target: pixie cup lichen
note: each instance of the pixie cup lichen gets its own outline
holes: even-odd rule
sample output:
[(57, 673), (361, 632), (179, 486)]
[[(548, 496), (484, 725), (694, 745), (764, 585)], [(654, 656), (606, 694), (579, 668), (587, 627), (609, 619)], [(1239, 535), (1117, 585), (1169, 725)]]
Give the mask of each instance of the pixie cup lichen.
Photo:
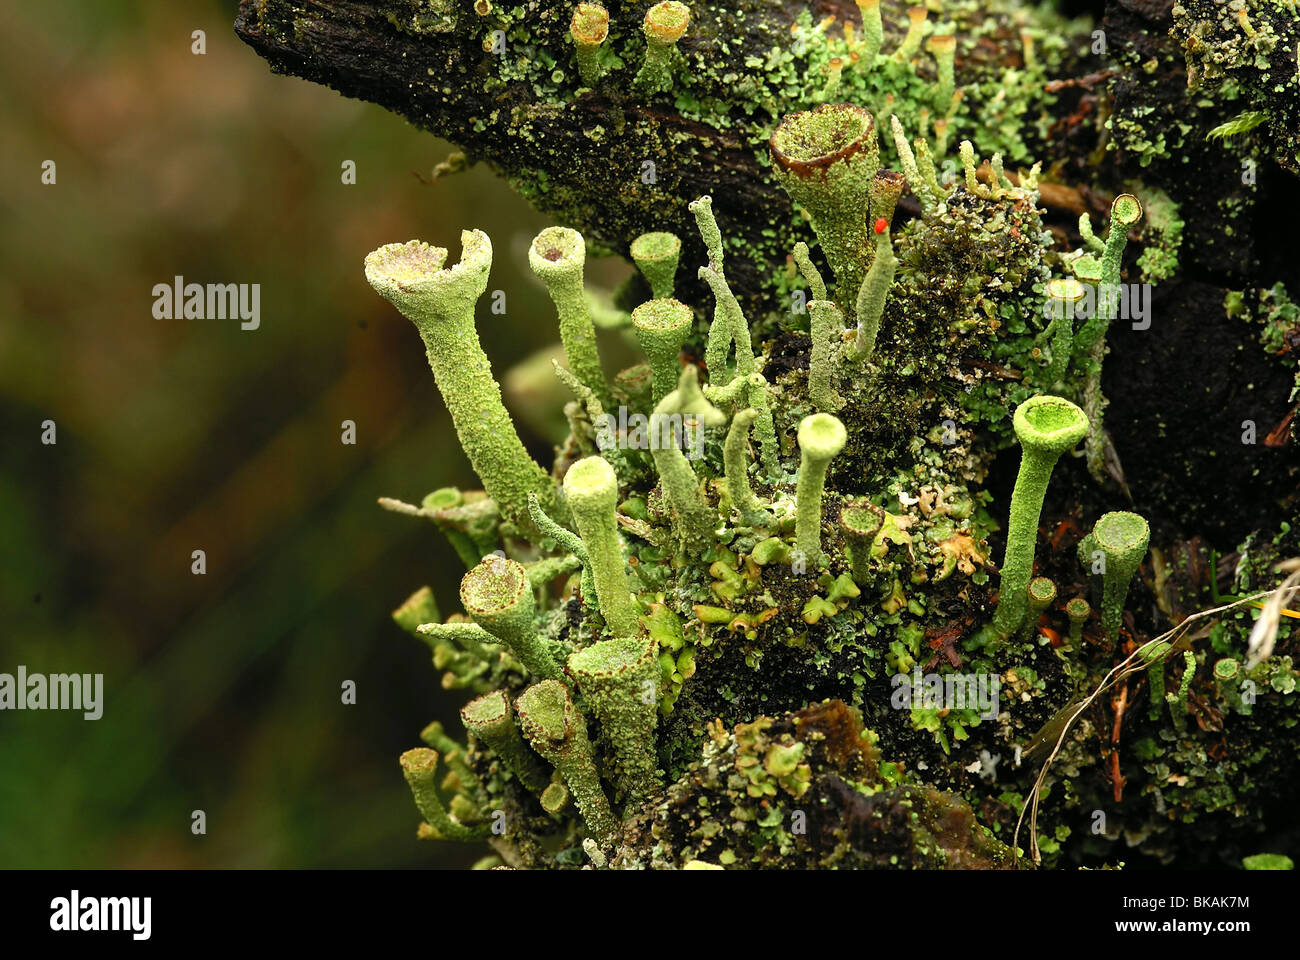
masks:
[(441, 620), (436, 600), (431, 588), (425, 586), (410, 595), (392, 614), (392, 619), (408, 633), (415, 634), (417, 628), (422, 624)]
[(557, 310), (562, 343), (570, 371), (597, 396), (605, 407), (611, 407), (613, 403), (601, 366), (597, 349), (595, 329), (588, 306), (584, 282), (586, 250), (584, 239), (578, 231), (562, 227), (549, 227), (540, 232), (529, 247), (529, 263), (532, 270), (544, 283)]
[(840, 523), (844, 538), (849, 547), (850, 571), (855, 584), (864, 585), (870, 580), (870, 550), (876, 536), (883, 524), (885, 510), (867, 501), (849, 501), (842, 506), (840, 512)]
[(1029, 583), (1026, 591), (1027, 597), (1027, 612), (1022, 630), (1026, 637), (1032, 637), (1034, 629), (1042, 615), (1057, 598), (1057, 588), (1054, 582), (1049, 578), (1040, 576), (1032, 579)]
[[(890, 225), (899, 199), (907, 186), (907, 180), (903, 173), (888, 169), (879, 169), (873, 179), (869, 191), (870, 200), (869, 204), (870, 216), (874, 224), (882, 219), (888, 229)], [(885, 231), (875, 231), (878, 235)]]
[(796, 547), (811, 565), (819, 565), (823, 556), (821, 548), (822, 497), (826, 476), (831, 460), (842, 451), (847, 441), (847, 432), (842, 422), (831, 414), (819, 413), (804, 418), (798, 426), (798, 440), (801, 457), (796, 493)]
[(847, 315), (852, 308), (852, 300), (859, 288), (871, 254), (866, 221), (872, 185), (880, 164), (875, 120), (870, 111), (852, 104), (824, 104), (815, 109), (787, 115), (771, 136), (770, 151), (777, 180), (793, 201), (802, 206), (811, 218), (819, 243), (836, 279), (835, 302)]
[(1003, 639), (1009, 636), (1024, 622), (1028, 600), (1027, 589), (1032, 576), (1039, 520), (1048, 484), (1056, 462), (1062, 454), (1076, 445), (1088, 433), (1089, 423), (1083, 411), (1070, 401), (1054, 396), (1036, 396), (1020, 404), (1013, 417), (1013, 426), (1022, 448), (1020, 467), (1013, 490), (997, 609), (992, 624), (995, 634)]
[(485, 232), (462, 231), (462, 258), (455, 266), (444, 268), (449, 251), (417, 241), (385, 245), (366, 256), (365, 275), (371, 286), (414, 323), (424, 342), (429, 363), (464, 450), (488, 494), (511, 520), (527, 524), (527, 494), (534, 491), (544, 505), (556, 504), (556, 487), (552, 480), (528, 454), (503, 403), (501, 393), (479, 341), (474, 322), (474, 305), (485, 290), (492, 261), (492, 246)]
[(1046, 379), (1053, 387), (1064, 381), (1073, 349), (1075, 305), (1087, 294), (1082, 284), (1072, 277), (1053, 279), (1047, 283), (1045, 291), (1050, 307), (1051, 319), (1047, 332), (1051, 353)]
[(1136, 513), (1119, 511), (1105, 514), (1097, 521), (1091, 533), (1081, 541), (1078, 549), (1081, 565), (1092, 574), (1099, 567), (1102, 586), (1101, 617), (1103, 631), (1107, 637), (1113, 639), (1117, 637), (1127, 596), (1132, 579), (1146, 555), (1151, 531), (1146, 520)]
[(633, 240), (630, 246), (630, 255), (651, 288), (653, 298), (659, 300), (672, 298), (681, 250), (681, 240), (675, 233), (658, 231), (641, 234)]
[(650, 364), (652, 375), (652, 404), (656, 405), (676, 387), (681, 365), (679, 360), (681, 349), (693, 326), (694, 314), (689, 307), (674, 299), (654, 299), (637, 306), (632, 313), (633, 331)]
[(645, 14), (643, 29), (647, 44), (643, 63), (633, 82), (635, 89), (646, 95), (670, 90), (673, 84), (673, 74), (681, 59), (675, 45), (685, 33), (690, 23), (690, 10), (686, 5), (675, 0), (667, 0), (651, 7)]
[(488, 825), (468, 826), (453, 818), (447, 811), (438, 793), (435, 781), (439, 755), (435, 750), (428, 748), (417, 748), (404, 752), (398, 760), (419, 811), (438, 838), (466, 842), (482, 839), (488, 835)]
[(535, 750), (558, 770), (565, 782), (588, 828), (599, 842), (607, 841), (617, 832), (618, 826), (600, 782), (584, 718), (577, 710), (568, 687), (558, 680), (548, 679), (535, 684), (524, 691), (516, 701), (515, 706), (523, 733)]
[(658, 716), (658, 687), (662, 672), (658, 657), (658, 644), (649, 636), (641, 638), (622, 638), (599, 642), (569, 656), (567, 669), (613, 748), (619, 786), (631, 805), (638, 805), (659, 786), (655, 750), (655, 732)]
[[(432, 492), (425, 497), (421, 504), (421, 511), (432, 519), (434, 523), (447, 539), (468, 570), (477, 563), (484, 553), (466, 531), (457, 528), (451, 524), (441, 520), (437, 515), (443, 510), (454, 509), (462, 505), (465, 499), (461, 491), (454, 487), (444, 487)], [(426, 622), (435, 618), (429, 618)]]
[(1083, 626), (1091, 615), (1091, 607), (1087, 600), (1081, 597), (1075, 597), (1066, 603), (1065, 610), (1070, 623), (1070, 640), (1077, 645), (1082, 639)]
[(532, 587), (525, 569), (515, 560), (493, 555), (486, 558), (466, 574), (461, 583), (460, 596), (463, 607), (477, 625), (507, 647), (535, 678), (560, 678), (562, 673), (546, 648), (534, 625), (535, 604)]
[(574, 42), (580, 77), (586, 86), (594, 88), (603, 73), (599, 58), (599, 49), (608, 36), (609, 12), (600, 4), (585, 2), (576, 5), (570, 24), (570, 34)]
[(550, 775), (524, 741), (515, 723), (507, 694), (501, 690), (494, 690), (471, 701), (461, 708), (460, 715), (466, 730), (492, 749), (507, 767), (529, 791), (537, 794), (544, 790), (550, 782)]
[(563, 486), (566, 499), (588, 555), (601, 614), (612, 633), (620, 637), (636, 635), (638, 622), (626, 573), (625, 562), (617, 525), (618, 479), (611, 465), (598, 455), (577, 461), (568, 469)]

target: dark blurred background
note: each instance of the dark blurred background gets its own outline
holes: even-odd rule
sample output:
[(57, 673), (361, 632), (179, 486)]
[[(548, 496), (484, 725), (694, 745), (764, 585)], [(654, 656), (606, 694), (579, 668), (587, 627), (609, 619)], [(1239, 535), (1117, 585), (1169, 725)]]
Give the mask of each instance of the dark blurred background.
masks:
[[(83, 0), (0, 5), (0, 102), (4, 102), (0, 256), (0, 671), (104, 673), (104, 717), (93, 723), (72, 712), (0, 712), (0, 867), (221, 867), (465, 865), (486, 850), (416, 841), (417, 816), (396, 761), (431, 718), (462, 736), (456, 710), (466, 696), (442, 691), (425, 647), (393, 626), (388, 612), (418, 586), (433, 585), (444, 613), (455, 612), (460, 563), (430, 524), (378, 510), (379, 495), (415, 501), (439, 485), (478, 486), (453, 435), (414, 328), (366, 286), (363, 255), (384, 242), (421, 238), (458, 250), (461, 227), (486, 229), (497, 251), (489, 288), (507, 292), (507, 316), (480, 307), (480, 336), (499, 376), (555, 339), (554, 311), (526, 267), (526, 242), (547, 222), (483, 168), (428, 183), (450, 146), (382, 111), (296, 79), (278, 77), (231, 32), (235, 2)], [(152, 287), (179, 274), (188, 282), (261, 284), (261, 329), (242, 332), (238, 320), (155, 320)], [(612, 283), (627, 267), (593, 263), (588, 276)], [(530, 447), (549, 466), (548, 438), (528, 432)], [(191, 574), (192, 550), (206, 551), (207, 575)], [(191, 811), (206, 812), (207, 835), (191, 834)], [(356, 421), (356, 445), (340, 442), (343, 419)], [(44, 420), (56, 422), (57, 445), (40, 443)], [(345, 680), (357, 683), (356, 706), (340, 702)], [(356, 185), (341, 183), (343, 161), (356, 161)], [(206, 31), (206, 54), (192, 54), (193, 30)], [(43, 161), (55, 161), (57, 183), (41, 184)]]

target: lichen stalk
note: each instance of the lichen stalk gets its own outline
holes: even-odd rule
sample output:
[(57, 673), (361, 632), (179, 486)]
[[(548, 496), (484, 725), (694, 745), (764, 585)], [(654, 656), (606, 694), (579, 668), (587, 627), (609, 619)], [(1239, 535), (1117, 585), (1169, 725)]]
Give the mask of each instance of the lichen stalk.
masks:
[(1148, 718), (1153, 721), (1158, 720), (1166, 706), (1165, 679), (1165, 661), (1172, 648), (1170, 644), (1163, 640), (1141, 649), (1141, 658), (1148, 665), (1145, 674), (1147, 678), (1149, 695)]
[(505, 645), (532, 675), (539, 678), (560, 678), (562, 673), (546, 648), (534, 625), (535, 606), (532, 586), (524, 569), (517, 561), (494, 555), (486, 558), (466, 574), (461, 583), (460, 596), (463, 607), (477, 625)]
[(1087, 417), (1079, 407), (1063, 398), (1045, 395), (1030, 398), (1018, 406), (1013, 417), (1013, 426), (1021, 445), (1021, 461), (1011, 500), (1005, 555), (1002, 566), (998, 605), (992, 624), (995, 634), (1002, 638), (1009, 637), (1024, 621), (1027, 605), (1027, 587), (1032, 576), (1039, 520), (1047, 488), (1056, 462), (1062, 454), (1076, 445), (1086, 434), (1089, 428)]
[(559, 524), (544, 511), (535, 496), (530, 496), (529, 503), (530, 517), (543, 537), (548, 537), (554, 540), (560, 548), (574, 555), (582, 566), (580, 585), (584, 603), (595, 606), (597, 594), (589, 556), (585, 545), (579, 536)]
[(833, 368), (832, 359), (832, 347), (840, 341), (844, 328), (843, 315), (832, 301), (814, 300), (808, 303), (812, 342), (809, 366), (808, 389), (809, 400), (821, 411), (836, 411), (844, 406), (845, 401), (835, 390), (832, 381)]
[(710, 262), (698, 271), (698, 277), (708, 283), (715, 299), (715, 309), (706, 344), (705, 361), (712, 384), (723, 385), (729, 383), (732, 375), (726, 364), (732, 345), (736, 346), (736, 372), (745, 375), (754, 371), (755, 364), (747, 321), (725, 277), (722, 238), (712, 207), (712, 197), (704, 195), (691, 202), (687, 207), (694, 216)]
[(620, 637), (635, 635), (639, 626), (626, 571), (626, 563), (617, 524), (618, 478), (609, 463), (598, 455), (577, 461), (568, 469), (563, 486), (567, 502), (588, 554), (601, 614), (611, 632)]
[(1178, 734), (1184, 734), (1186, 730), (1187, 702), (1191, 684), (1194, 678), (1197, 666), (1195, 655), (1192, 651), (1186, 649), (1183, 653), (1184, 669), (1177, 693), (1165, 695), (1169, 703), (1171, 718)]
[(682, 61), (676, 45), (688, 28), (690, 21), (690, 11), (686, 5), (675, 0), (666, 0), (649, 8), (643, 22), (643, 32), (647, 42), (643, 63), (633, 82), (634, 88), (644, 96), (669, 91), (673, 85), (673, 73)]
[(767, 381), (762, 374), (755, 372), (721, 386), (710, 383), (702, 389), (712, 404), (734, 404), (741, 408), (753, 407), (758, 415), (753, 425), (753, 434), (759, 445), (760, 463), (766, 476), (775, 481), (780, 475), (780, 467), (777, 457), (778, 443), (775, 432)]
[(620, 638), (599, 642), (573, 654), (568, 658), (567, 669), (591, 711), (600, 722), (602, 734), (612, 744), (617, 781), (630, 809), (634, 809), (658, 789), (659, 781), (655, 751), (655, 732), (658, 720), (658, 689), (661, 676), (657, 642), (649, 636), (640, 638)]
[(820, 272), (812, 262), (809, 249), (806, 243), (799, 241), (794, 246), (792, 255), (801, 275), (807, 284), (815, 300), (827, 300), (827, 289)]
[(847, 440), (847, 432), (842, 422), (831, 414), (819, 413), (804, 418), (799, 424), (798, 433), (801, 461), (796, 491), (796, 546), (808, 563), (815, 566), (824, 560), (821, 548), (822, 498), (826, 476), (831, 460), (842, 451)]
[(690, 398), (699, 393), (697, 368), (690, 365), (683, 368), (677, 389), (671, 392), (655, 407), (651, 421), (653, 437), (652, 454), (661, 483), (677, 522), (677, 531), (682, 543), (699, 543), (711, 538), (717, 517), (704, 496), (699, 479), (678, 445), (676, 431), (672, 432), (671, 441), (665, 444), (661, 424), (674, 422), (667, 419), (676, 415), (706, 415), (703, 422), (709, 425), (720, 425), (725, 422), (725, 416), (708, 404), (700, 393), (699, 402), (704, 402), (713, 414), (709, 414)]
[(897, 266), (887, 223), (882, 217), (874, 226), (876, 230), (876, 254), (858, 293), (856, 306), (857, 330), (852, 350), (852, 356), (861, 363), (869, 360), (875, 349), (887, 296), (895, 277)]
[(527, 688), (514, 703), (522, 731), (533, 748), (559, 771), (587, 827), (598, 841), (607, 842), (617, 833), (618, 825), (599, 780), (584, 718), (578, 711), (567, 686), (558, 680), (548, 679)]
[(928, 142), (923, 138), (917, 138), (914, 142), (917, 167), (929, 193), (941, 201), (946, 197), (946, 191), (938, 181), (936, 164)]
[(529, 263), (532, 270), (544, 283), (557, 311), (562, 344), (570, 371), (596, 395), (607, 408), (614, 404), (601, 367), (596, 341), (595, 329), (589, 308), (584, 282), (586, 251), (584, 239), (578, 231), (562, 227), (549, 227), (539, 233), (529, 246)]
[(365, 274), (370, 285), (415, 324), (425, 344), (428, 361), (463, 448), (486, 491), (509, 519), (527, 524), (527, 495), (533, 491), (548, 508), (558, 502), (555, 483), (528, 454), (502, 401), (501, 393), (474, 327), (474, 305), (485, 290), (492, 261), (492, 246), (485, 232), (462, 231), (462, 261), (444, 270), (448, 250), (417, 241), (383, 246), (366, 256)]
[(550, 775), (540, 762), (536, 754), (527, 747), (516, 725), (507, 694), (502, 690), (494, 690), (475, 699), (461, 708), (460, 714), (466, 730), (495, 752), (505, 765), (531, 793), (540, 794), (550, 782)]
[(761, 504), (753, 492), (748, 475), (747, 438), (751, 427), (760, 414), (755, 408), (747, 408), (736, 413), (729, 428), (724, 447), (724, 472), (728, 491), (733, 507), (739, 512), (741, 523), (748, 526), (770, 526), (773, 521), (772, 515)]
[(1128, 230), (1142, 218), (1142, 204), (1131, 194), (1120, 194), (1112, 203), (1109, 226), (1100, 264), (1101, 280), (1094, 317), (1079, 334), (1076, 348), (1087, 349), (1087, 379), (1083, 392), (1083, 405), (1094, 425), (1093, 434), (1089, 437), (1085, 454), (1090, 474), (1100, 483), (1105, 475), (1105, 433), (1103, 425), (1104, 411), (1107, 403), (1101, 389), (1101, 372), (1106, 350), (1106, 335), (1110, 324), (1117, 316), (1123, 253), (1126, 246)]

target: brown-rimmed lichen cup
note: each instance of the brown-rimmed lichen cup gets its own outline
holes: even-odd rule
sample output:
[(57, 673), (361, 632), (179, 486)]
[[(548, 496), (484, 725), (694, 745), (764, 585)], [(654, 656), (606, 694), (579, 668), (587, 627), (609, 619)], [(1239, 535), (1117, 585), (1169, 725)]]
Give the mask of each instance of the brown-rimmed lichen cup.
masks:
[(871, 255), (871, 244), (866, 222), (873, 181), (879, 168), (879, 149), (874, 117), (867, 109), (851, 104), (823, 104), (815, 109), (787, 115), (770, 137), (770, 150), (777, 179), (789, 196), (809, 213), (824, 254), (836, 278), (835, 302), (848, 315)]

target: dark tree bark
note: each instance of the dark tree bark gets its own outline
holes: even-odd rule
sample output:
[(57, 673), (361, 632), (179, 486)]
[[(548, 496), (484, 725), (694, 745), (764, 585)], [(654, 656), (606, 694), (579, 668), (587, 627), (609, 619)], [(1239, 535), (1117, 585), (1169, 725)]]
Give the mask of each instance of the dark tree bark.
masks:
[[(594, 89), (579, 89), (569, 25), (572, 3), (531, 3), (520, 20), (491, 11), (480, 17), (468, 0), (242, 0), (235, 31), (278, 71), (299, 76), (384, 107), (462, 148), (470, 161), (488, 163), (540, 209), (583, 231), (590, 241), (625, 255), (631, 240), (646, 230), (673, 230), (687, 243), (682, 264), (700, 264), (704, 254), (686, 204), (702, 194), (712, 194), (728, 242), (743, 254), (727, 260), (728, 275), (738, 295), (753, 304), (792, 241), (790, 204), (766, 170), (766, 141), (783, 113), (806, 108), (824, 83), (822, 72), (808, 67), (811, 51), (801, 52), (790, 28), (802, 11), (811, 11), (814, 23), (829, 17), (859, 25), (857, 7), (848, 0), (817, 0), (813, 4), (740, 0), (692, 4), (692, 25), (680, 45), (691, 79), (690, 100), (707, 103), (698, 110), (681, 110), (673, 94), (643, 97), (630, 90), (644, 47), (640, 23), (646, 4), (609, 0), (610, 34), (605, 46), (625, 57)], [(1005, 46), (984, 37), (958, 65), (958, 81), (986, 65), (1019, 56), (1018, 42), (1007, 28)], [(906, 22), (903, 4), (885, 0), (886, 47), (896, 40)], [(550, 62), (564, 77), (552, 88), (520, 77)], [(793, 53), (779, 71), (794, 82), (768, 83), (772, 49)], [(692, 269), (678, 277), (688, 290), (698, 290)], [(496, 29), (505, 35), (497, 54), (490, 51)]]

